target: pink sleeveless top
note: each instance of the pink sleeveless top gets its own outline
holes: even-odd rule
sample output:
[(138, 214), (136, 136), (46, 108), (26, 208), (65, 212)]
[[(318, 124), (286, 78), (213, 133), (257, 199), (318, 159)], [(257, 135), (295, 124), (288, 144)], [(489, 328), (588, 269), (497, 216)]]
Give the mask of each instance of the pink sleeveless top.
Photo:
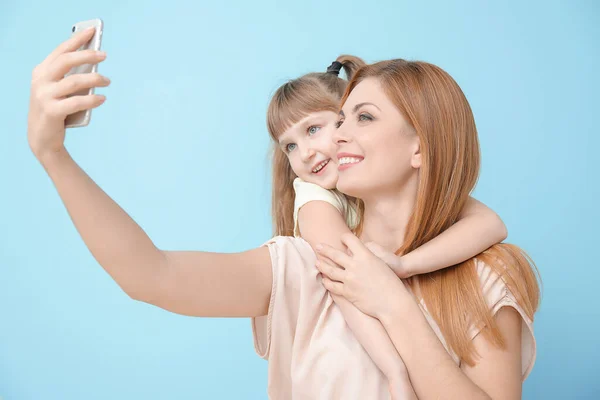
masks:
[[(310, 245), (301, 238), (285, 237), (275, 237), (266, 243), (269, 249), (272, 263), (273, 279), (268, 315), (251, 319), (255, 350), (261, 358), (268, 360), (268, 395), (270, 399), (345, 399), (390, 399), (387, 380), (356, 339), (347, 325), (340, 310), (322, 284), (315, 265), (316, 257)], [(515, 308), (523, 318), (522, 331), (522, 372), (524, 381), (534, 365), (536, 349), (532, 323), (500, 278), (481, 262), (477, 267), (482, 284), (483, 293), (494, 315), (503, 305)], [(421, 308), (427, 320), (456, 363), (460, 365), (458, 357), (447, 348), (438, 326), (421, 303)], [(473, 339), (479, 332), (473, 327), (469, 334)]]

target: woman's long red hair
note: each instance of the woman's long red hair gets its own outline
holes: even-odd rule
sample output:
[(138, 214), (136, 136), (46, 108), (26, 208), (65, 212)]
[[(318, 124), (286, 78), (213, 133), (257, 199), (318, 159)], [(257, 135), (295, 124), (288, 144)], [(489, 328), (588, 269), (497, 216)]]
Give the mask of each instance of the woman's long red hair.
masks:
[[(420, 140), (420, 148), (422, 159), (416, 204), (406, 230), (405, 241), (396, 254), (406, 254), (436, 237), (455, 223), (478, 179), (480, 163), (480, 152), (475, 122), (469, 103), (458, 85), (445, 71), (434, 65), (422, 62), (411, 62), (399, 59), (376, 63), (360, 69), (348, 85), (342, 104), (346, 101), (349, 94), (361, 81), (370, 78), (379, 80), (388, 96), (413, 127)], [(449, 347), (468, 365), (474, 365), (476, 354), (469, 333), (470, 324), (474, 323), (483, 328), (483, 334), (495, 345), (503, 347), (504, 343), (497, 325), (482, 294), (481, 284), (476, 269), (476, 260), (483, 262), (502, 278), (522, 308), (532, 320), (540, 300), (537, 269), (525, 252), (516, 246), (504, 243), (495, 245), (474, 258), (455, 266), (419, 276), (409, 283), (414, 284), (418, 278), (420, 293), (428, 310), (437, 323)]]

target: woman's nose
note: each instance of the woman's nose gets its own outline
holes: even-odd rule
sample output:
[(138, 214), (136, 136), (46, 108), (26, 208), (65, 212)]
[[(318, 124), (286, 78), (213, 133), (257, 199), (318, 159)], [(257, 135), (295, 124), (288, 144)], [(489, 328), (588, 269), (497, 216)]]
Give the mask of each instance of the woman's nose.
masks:
[(334, 135), (333, 133), (332, 138), (334, 144), (338, 145), (349, 142), (348, 134), (347, 136), (346, 131), (342, 125), (334, 131)]

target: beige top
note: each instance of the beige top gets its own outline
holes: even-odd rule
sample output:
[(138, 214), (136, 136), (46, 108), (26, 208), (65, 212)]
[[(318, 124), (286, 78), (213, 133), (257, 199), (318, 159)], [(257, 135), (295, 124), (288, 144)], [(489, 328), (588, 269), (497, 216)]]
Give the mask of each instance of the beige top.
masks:
[(295, 198), (293, 218), (294, 218), (294, 237), (300, 237), (298, 222), (298, 212), (302, 206), (312, 201), (324, 201), (334, 206), (345, 218), (347, 226), (351, 229), (356, 228), (358, 221), (358, 215), (355, 210), (348, 202), (345, 196), (336, 190), (329, 190), (312, 183), (304, 181), (299, 178), (295, 178), (293, 185), (295, 192)]
[[(311, 246), (301, 238), (275, 237), (267, 242), (272, 262), (273, 280), (268, 315), (252, 318), (255, 351), (261, 357), (268, 360), (268, 394), (270, 399), (325, 399), (329, 400), (340, 399), (390, 399), (387, 380), (352, 334), (339, 309), (323, 286), (314, 265), (316, 258)], [(483, 264), (477, 266), (484, 295), (493, 313), (497, 312), (503, 305), (515, 308), (523, 318), (522, 341), (522, 374), (524, 380), (533, 367), (536, 351), (532, 322), (517, 303), (501, 279)], [(446, 346), (438, 327), (421, 302), (421, 309), (440, 340)], [(455, 362), (460, 366), (460, 360), (449, 350)], [(470, 333), (472, 339), (478, 332), (473, 328)]]

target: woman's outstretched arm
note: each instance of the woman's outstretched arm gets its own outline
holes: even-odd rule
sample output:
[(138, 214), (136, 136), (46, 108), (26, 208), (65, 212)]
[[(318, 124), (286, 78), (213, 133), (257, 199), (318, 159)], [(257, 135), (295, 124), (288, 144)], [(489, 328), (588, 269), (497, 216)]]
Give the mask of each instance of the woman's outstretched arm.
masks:
[(179, 314), (212, 317), (246, 317), (266, 315), (270, 296), (272, 273), (268, 248), (264, 247), (240, 253), (227, 254), (192, 251), (165, 251), (158, 249), (140, 226), (85, 173), (64, 149), (45, 158), (43, 164), (54, 184), (78, 232), (96, 260), (125, 292), (133, 299), (146, 302)]
[(95, 259), (130, 297), (152, 304), (176, 313), (199, 316), (249, 317), (267, 314), (272, 281), (271, 263), (268, 248), (264, 247), (237, 254), (222, 254), (203, 252), (169, 252), (158, 249), (138, 224), (89, 177), (72, 158), (64, 146), (66, 116), (77, 111), (96, 107), (103, 103), (103, 97), (96, 95), (66, 97), (80, 89), (108, 85), (107, 81), (99, 74), (82, 74), (63, 77), (74, 66), (102, 61), (105, 57), (93, 51), (75, 51), (92, 36), (92, 30), (74, 36), (55, 49), (33, 72), (28, 120), (28, 138), (31, 149), (44, 168), (54, 184), (76, 228)]

